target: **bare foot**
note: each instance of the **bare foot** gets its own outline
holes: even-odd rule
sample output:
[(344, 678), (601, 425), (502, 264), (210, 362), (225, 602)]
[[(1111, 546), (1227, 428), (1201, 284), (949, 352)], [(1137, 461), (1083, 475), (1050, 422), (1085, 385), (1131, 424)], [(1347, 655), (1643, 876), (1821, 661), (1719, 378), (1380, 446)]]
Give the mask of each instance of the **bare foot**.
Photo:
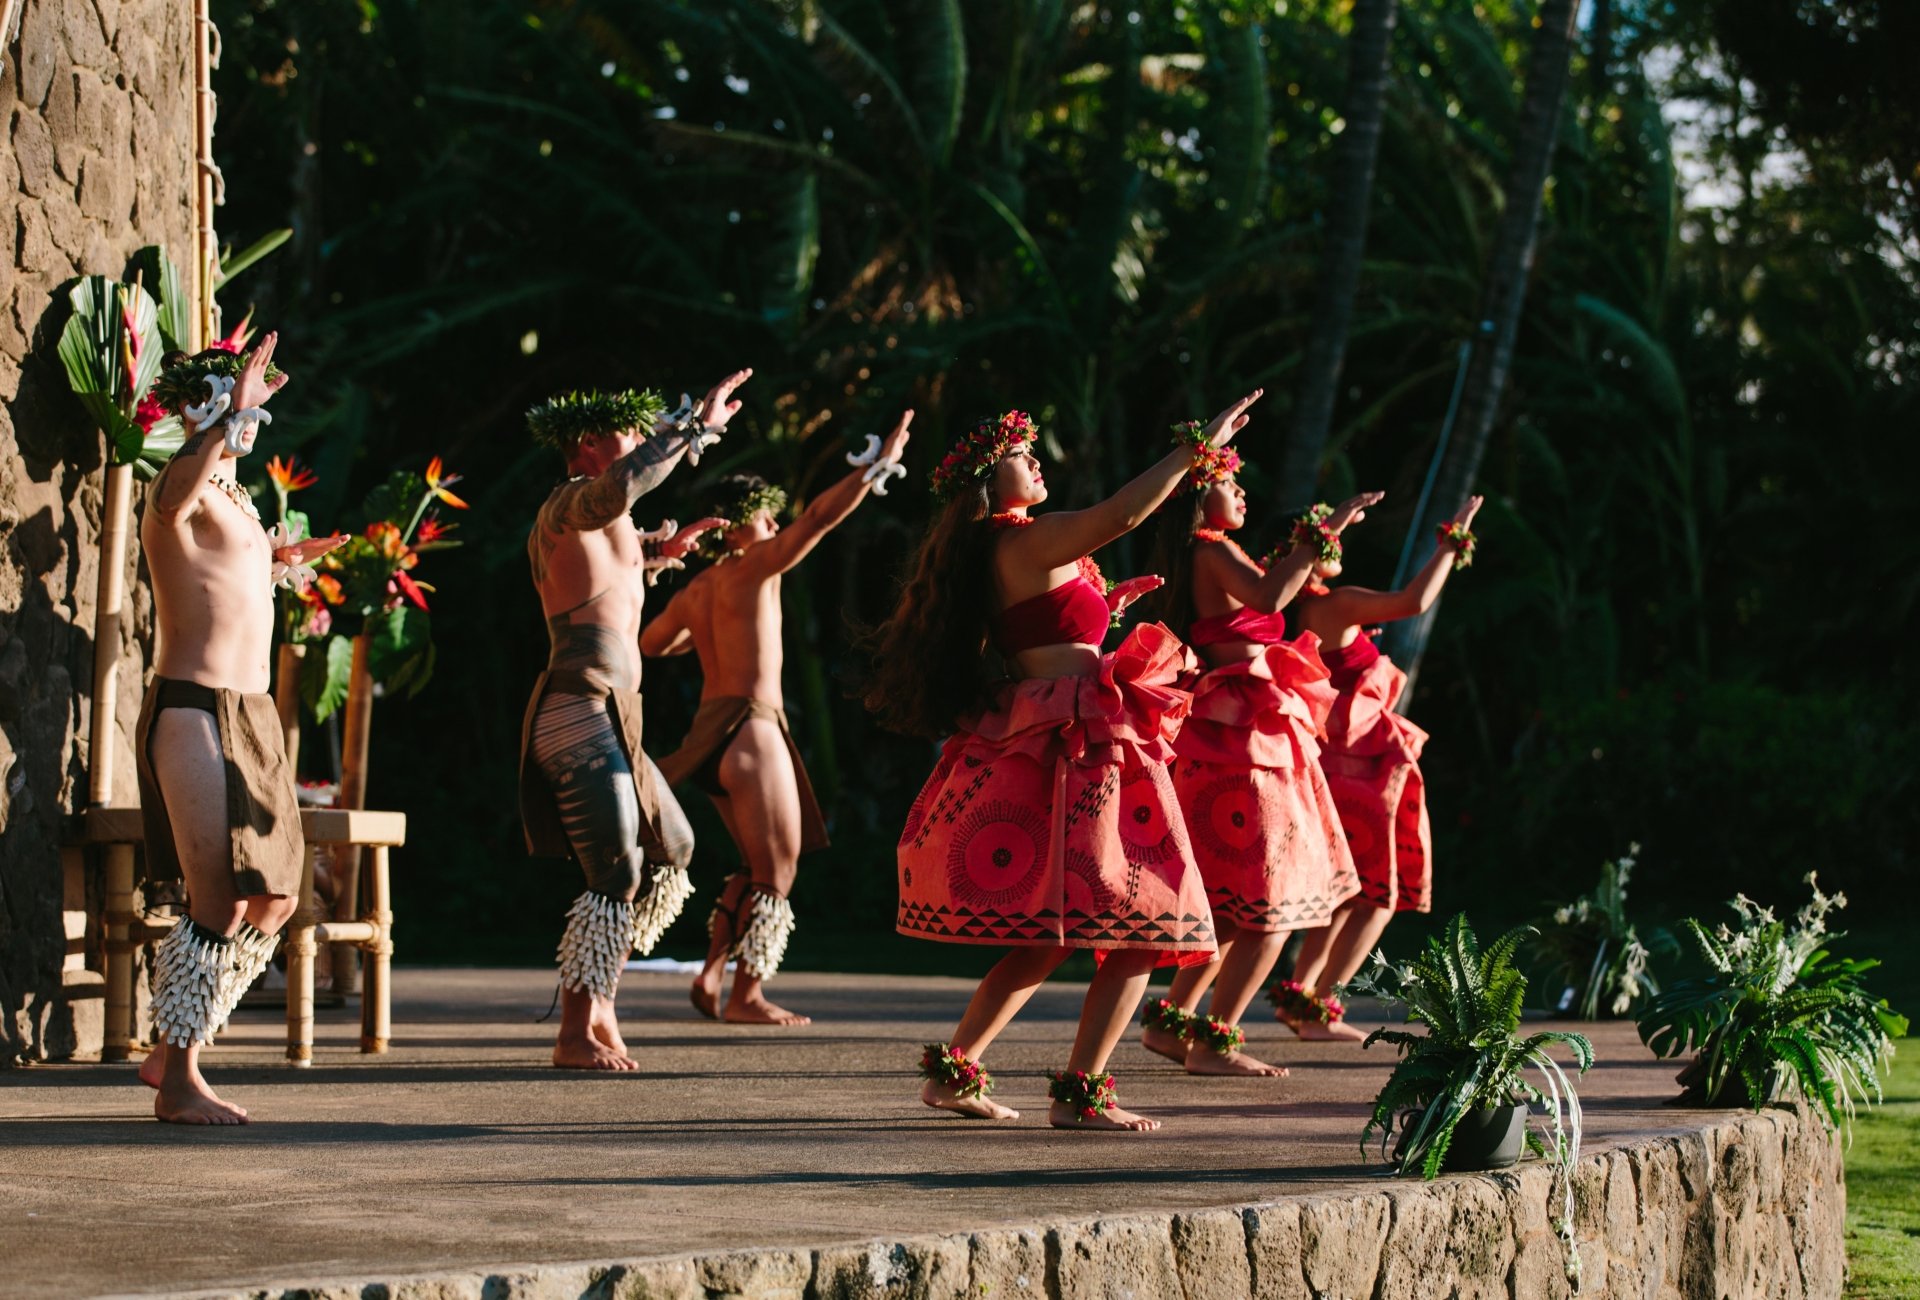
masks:
[(1347, 1024), (1343, 1020), (1325, 1024), (1315, 1021), (1294, 1022), (1276, 1014), (1276, 1018), (1293, 1030), (1298, 1037), (1305, 1041), (1339, 1041), (1362, 1042), (1368, 1037), (1368, 1032)]
[(735, 915), (748, 883), (747, 876), (736, 874), (727, 878), (717, 899), (710, 921), (710, 945), (701, 970), (689, 991), (690, 1002), (704, 1018), (721, 1020), (720, 999), (726, 963), (736, 938)]
[(1083, 1116), (1066, 1102), (1055, 1101), (1050, 1104), (1049, 1123), (1056, 1128), (1070, 1130), (1147, 1132), (1161, 1128), (1160, 1121), (1141, 1116), (1117, 1107), (1111, 1107), (1090, 1117)]
[(1185, 1063), (1187, 1059), (1187, 1044), (1179, 1035), (1163, 1029), (1148, 1026), (1143, 1031), (1141, 1043), (1149, 1051), (1178, 1063)]
[(631, 1055), (619, 1031), (616, 1019), (610, 1014), (603, 1019), (590, 1020), (588, 1026), (588, 1034), (596, 1042), (619, 1055), (631, 1059)]
[(159, 1089), (162, 1083), (168, 1046), (164, 1040), (159, 1040), (138, 1066), (138, 1076), (141, 1082), (150, 1088)]
[(728, 1023), (804, 1026), (812, 1023), (810, 1017), (789, 1011), (772, 1003), (757, 991), (748, 997), (736, 996), (730, 999), (723, 1018)]
[(198, 1072), (194, 1071), (179, 1079), (164, 1079), (155, 1092), (154, 1115), (160, 1122), (205, 1126), (241, 1125), (250, 1122), (246, 1111), (217, 1097)]
[(1288, 1077), (1288, 1068), (1268, 1064), (1237, 1050), (1225, 1054), (1219, 1053), (1199, 1042), (1191, 1045), (1183, 1058), (1187, 1073), (1195, 1075), (1257, 1077)]
[(932, 1080), (926, 1080), (920, 1094), (922, 1102), (930, 1107), (946, 1110), (968, 1117), (1002, 1120), (1017, 1119), (1020, 1112), (995, 1102), (984, 1096), (959, 1097), (955, 1095), (951, 1085), (938, 1084)]
[(689, 989), (690, 1000), (695, 1009), (705, 1018), (716, 1021), (720, 1018), (718, 1009), (719, 995), (720, 970), (715, 966), (712, 981), (708, 981), (708, 972), (704, 969)]
[(639, 1065), (623, 1052), (615, 1051), (594, 1038), (590, 1033), (582, 1039), (566, 1038), (557, 1040), (552, 1056), (552, 1064), (558, 1068), (618, 1072), (638, 1071)]

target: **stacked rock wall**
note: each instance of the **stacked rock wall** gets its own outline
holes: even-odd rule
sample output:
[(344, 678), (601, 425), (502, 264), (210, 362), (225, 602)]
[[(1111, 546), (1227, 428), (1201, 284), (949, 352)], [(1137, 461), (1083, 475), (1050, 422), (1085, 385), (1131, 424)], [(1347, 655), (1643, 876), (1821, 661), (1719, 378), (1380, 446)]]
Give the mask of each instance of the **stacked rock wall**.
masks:
[[(73, 979), (70, 967), (94, 960), (97, 935), (84, 931), (86, 880), (63, 866), (60, 848), (72, 813), (85, 803), (103, 460), (101, 438), (68, 390), (55, 348), (67, 315), (66, 290), (78, 274), (124, 276), (137, 249), (161, 243), (182, 266), (191, 265), (193, 154), (191, 7), (182, 0), (25, 0), (18, 38), (3, 51), (0, 109), (8, 140), (0, 150), (0, 228), (8, 241), (0, 260), (0, 1064), (97, 1051), (98, 985)], [(151, 639), (151, 602), (137, 573), (137, 544), (127, 557), (128, 615), (121, 643), (106, 650), (120, 657), (115, 802), (134, 801), (130, 740)], [(78, 990), (95, 1005), (82, 1007), (68, 995)]]

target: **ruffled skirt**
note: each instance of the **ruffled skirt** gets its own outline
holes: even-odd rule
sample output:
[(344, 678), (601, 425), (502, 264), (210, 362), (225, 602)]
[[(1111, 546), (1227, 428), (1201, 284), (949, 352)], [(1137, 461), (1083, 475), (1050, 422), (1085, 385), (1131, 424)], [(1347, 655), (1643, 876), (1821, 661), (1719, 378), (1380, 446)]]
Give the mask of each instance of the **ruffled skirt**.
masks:
[(915, 801), (898, 844), (899, 932), (947, 942), (1158, 951), (1183, 964), (1204, 963), (1216, 950), (1211, 914), (1166, 766), (1191, 697), (1176, 684), (1188, 653), (1166, 627), (1139, 625), (1089, 676), (1018, 681), (1005, 688), (992, 711), (968, 721), (947, 741), (937, 766)]
[(1174, 785), (1214, 914), (1242, 930), (1276, 932), (1324, 927), (1338, 906), (1361, 890), (1316, 738), (1336, 698), (1310, 633), (1290, 643), (1268, 646), (1255, 658), (1207, 670), (1195, 682), (1192, 709), (1175, 742)]
[(1397, 911), (1428, 912), (1432, 906), (1431, 829), (1418, 760), (1428, 735), (1393, 709), (1405, 684), (1405, 675), (1384, 656), (1367, 668), (1353, 689), (1340, 693), (1327, 719), (1327, 741), (1321, 757), (1360, 880), (1362, 899), (1374, 907)]

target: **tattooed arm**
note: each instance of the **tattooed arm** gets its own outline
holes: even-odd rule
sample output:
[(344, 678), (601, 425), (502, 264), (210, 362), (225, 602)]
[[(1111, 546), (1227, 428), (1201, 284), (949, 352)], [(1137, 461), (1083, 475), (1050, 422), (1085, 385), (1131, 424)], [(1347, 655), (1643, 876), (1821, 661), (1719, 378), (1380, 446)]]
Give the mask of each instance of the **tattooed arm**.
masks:
[(149, 509), (165, 524), (176, 527), (185, 521), (205, 490), (224, 447), (224, 429), (217, 425), (209, 430), (191, 433), (164, 468), (149, 499)]
[(593, 531), (603, 529), (630, 511), (640, 498), (660, 485), (677, 465), (691, 443), (688, 433), (676, 432), (652, 436), (595, 478), (562, 485), (548, 499), (541, 512), (541, 523), (548, 532)]

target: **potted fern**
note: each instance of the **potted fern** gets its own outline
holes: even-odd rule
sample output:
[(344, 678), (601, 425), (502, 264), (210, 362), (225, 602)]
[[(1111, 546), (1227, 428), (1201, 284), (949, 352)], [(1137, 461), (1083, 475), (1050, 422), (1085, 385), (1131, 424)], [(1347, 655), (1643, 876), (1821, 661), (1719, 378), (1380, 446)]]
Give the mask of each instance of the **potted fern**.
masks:
[(1759, 1107), (1797, 1093), (1815, 1105), (1830, 1128), (1852, 1119), (1857, 1104), (1882, 1100), (1882, 1077), (1894, 1053), (1891, 1039), (1905, 1035), (1908, 1021), (1866, 992), (1860, 978), (1879, 961), (1835, 958), (1826, 945), (1843, 936), (1827, 931), (1826, 916), (1847, 903), (1844, 894), (1823, 895), (1812, 873), (1805, 878), (1814, 895), (1789, 924), (1740, 894), (1729, 904), (1739, 917), (1738, 927), (1722, 925), (1711, 931), (1694, 918), (1686, 921), (1711, 969), (1706, 978), (1682, 982), (1654, 998), (1637, 1022), (1641, 1038), (1659, 1057), (1696, 1053), (1677, 1078), (1683, 1088), (1678, 1104)]
[(1627, 887), (1641, 847), (1632, 843), (1626, 855), (1603, 865), (1595, 888), (1536, 921), (1537, 935), (1523, 947), (1530, 966), (1539, 975), (1548, 993), (1561, 990), (1552, 1009), (1587, 1020), (1626, 1016), (1636, 1004), (1660, 991), (1649, 964), (1655, 953), (1668, 958), (1678, 955), (1679, 944), (1666, 928), (1651, 928), (1643, 945), (1638, 929), (1627, 915)]
[[(1397, 1122), (1402, 1130), (1389, 1161), (1402, 1173), (1432, 1178), (1441, 1172), (1505, 1167), (1519, 1160), (1522, 1144), (1569, 1172), (1579, 1152), (1581, 1114), (1575, 1086), (1545, 1049), (1557, 1044), (1570, 1049), (1581, 1074), (1593, 1064), (1591, 1044), (1578, 1033), (1550, 1030), (1522, 1036), (1518, 1030), (1527, 981), (1513, 957), (1530, 927), (1514, 928), (1483, 950), (1464, 915), (1454, 917), (1411, 963), (1397, 967), (1376, 952), (1370, 969), (1349, 984), (1349, 990), (1405, 1006), (1408, 1022), (1426, 1026), (1424, 1034), (1386, 1027), (1372, 1032), (1363, 1046), (1383, 1041), (1398, 1047), (1401, 1058), (1377, 1098), (1362, 1137), (1363, 1151), (1375, 1130), (1381, 1130), (1383, 1151)], [(1550, 1118), (1551, 1145), (1526, 1127), (1526, 1116), (1532, 1104), (1544, 1105)]]

